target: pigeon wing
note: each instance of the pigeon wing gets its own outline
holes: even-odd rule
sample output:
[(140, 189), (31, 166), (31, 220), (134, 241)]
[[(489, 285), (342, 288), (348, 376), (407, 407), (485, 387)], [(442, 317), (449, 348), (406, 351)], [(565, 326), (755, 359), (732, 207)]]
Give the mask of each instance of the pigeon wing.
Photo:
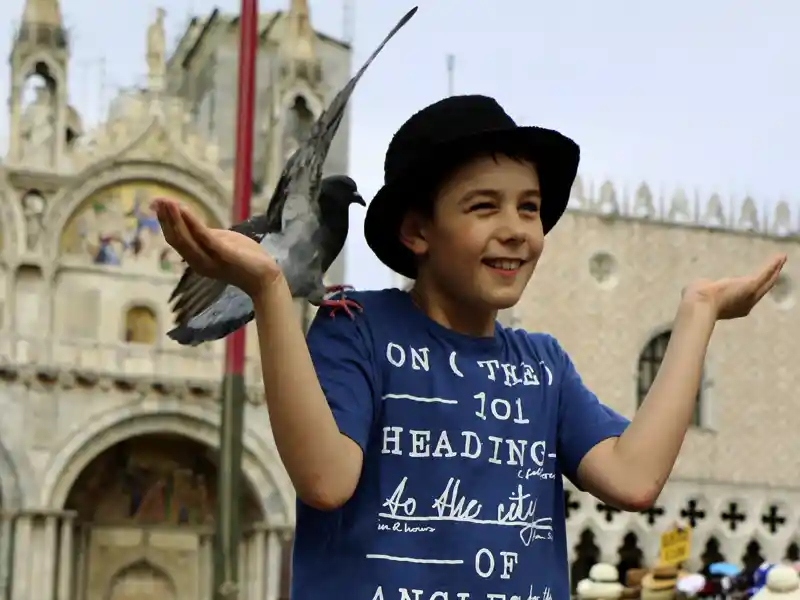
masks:
[[(287, 163), (280, 178), (286, 185), (280, 197), (273, 198), (282, 202), (290, 195), (302, 196), (310, 203), (317, 203), (323, 167), (332, 141), (339, 127), (349, 100), (357, 84), (367, 69), (389, 41), (414, 15), (419, 10), (415, 7), (402, 17), (358, 71), (338, 93), (313, 125), (309, 136), (298, 149)], [(275, 208), (276, 214), (282, 214), (282, 206)]]

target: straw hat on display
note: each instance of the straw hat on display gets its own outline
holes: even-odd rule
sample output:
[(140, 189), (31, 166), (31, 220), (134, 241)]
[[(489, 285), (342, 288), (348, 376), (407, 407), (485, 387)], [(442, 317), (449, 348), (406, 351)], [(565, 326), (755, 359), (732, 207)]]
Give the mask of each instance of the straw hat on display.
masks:
[(800, 576), (794, 567), (788, 565), (783, 564), (775, 566), (769, 570), (766, 580), (766, 585), (753, 596), (751, 600), (800, 600)]
[(621, 598), (623, 587), (619, 582), (619, 575), (617, 569), (613, 565), (602, 563), (597, 563), (590, 570), (588, 578), (580, 581), (577, 585), (576, 590), (577, 596), (582, 600), (618, 600)]
[(660, 565), (655, 567), (642, 578), (641, 585), (642, 589), (641, 596), (641, 600), (671, 600), (675, 597), (677, 582), (681, 574), (677, 567), (668, 565)]

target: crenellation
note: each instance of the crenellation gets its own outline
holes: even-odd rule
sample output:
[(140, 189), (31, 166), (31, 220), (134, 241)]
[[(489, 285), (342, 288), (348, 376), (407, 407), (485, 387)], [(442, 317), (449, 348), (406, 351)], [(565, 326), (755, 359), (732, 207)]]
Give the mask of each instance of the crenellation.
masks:
[(800, 213), (792, 210), (789, 203), (784, 198), (772, 204), (761, 204), (749, 195), (738, 200), (732, 197), (725, 202), (720, 194), (714, 193), (704, 199), (697, 191), (691, 196), (682, 188), (678, 187), (669, 195), (656, 197), (647, 183), (640, 183), (631, 198), (625, 191), (619, 191), (611, 181), (605, 180), (595, 192), (595, 185), (578, 175), (573, 185), (569, 210), (601, 215), (608, 218), (651, 220), (679, 226), (709, 228), (756, 234), (771, 237), (791, 237), (800, 235)]

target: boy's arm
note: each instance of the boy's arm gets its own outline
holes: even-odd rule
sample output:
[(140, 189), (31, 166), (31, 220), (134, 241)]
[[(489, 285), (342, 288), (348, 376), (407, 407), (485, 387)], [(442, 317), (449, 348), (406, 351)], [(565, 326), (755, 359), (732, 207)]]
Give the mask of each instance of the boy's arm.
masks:
[(644, 510), (653, 504), (658, 497), (671, 472), (691, 422), (701, 378), (707, 348), (716, 320), (716, 311), (711, 303), (693, 298), (681, 302), (674, 324), (667, 350), (654, 382), (632, 422), (619, 437), (606, 439), (589, 450), (580, 462), (577, 474), (582, 487), (597, 497), (614, 505), (635, 510)]
[(277, 449), (300, 500), (308, 505), (321, 510), (332, 510), (341, 506), (351, 497), (359, 480), (363, 459), (362, 451), (358, 443), (342, 434), (324, 394), (314, 368), (305, 337), (297, 319), (296, 308), (285, 280), (281, 277), (254, 299), (254, 305), (267, 407)]

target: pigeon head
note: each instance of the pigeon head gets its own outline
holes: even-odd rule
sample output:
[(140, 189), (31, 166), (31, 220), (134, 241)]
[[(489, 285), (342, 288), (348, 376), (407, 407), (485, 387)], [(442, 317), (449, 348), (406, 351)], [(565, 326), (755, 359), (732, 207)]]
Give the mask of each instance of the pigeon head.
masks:
[(332, 200), (338, 205), (348, 206), (354, 203), (362, 206), (366, 206), (364, 199), (358, 191), (355, 181), (349, 177), (342, 175), (338, 175), (323, 178), (321, 188), (321, 195)]

